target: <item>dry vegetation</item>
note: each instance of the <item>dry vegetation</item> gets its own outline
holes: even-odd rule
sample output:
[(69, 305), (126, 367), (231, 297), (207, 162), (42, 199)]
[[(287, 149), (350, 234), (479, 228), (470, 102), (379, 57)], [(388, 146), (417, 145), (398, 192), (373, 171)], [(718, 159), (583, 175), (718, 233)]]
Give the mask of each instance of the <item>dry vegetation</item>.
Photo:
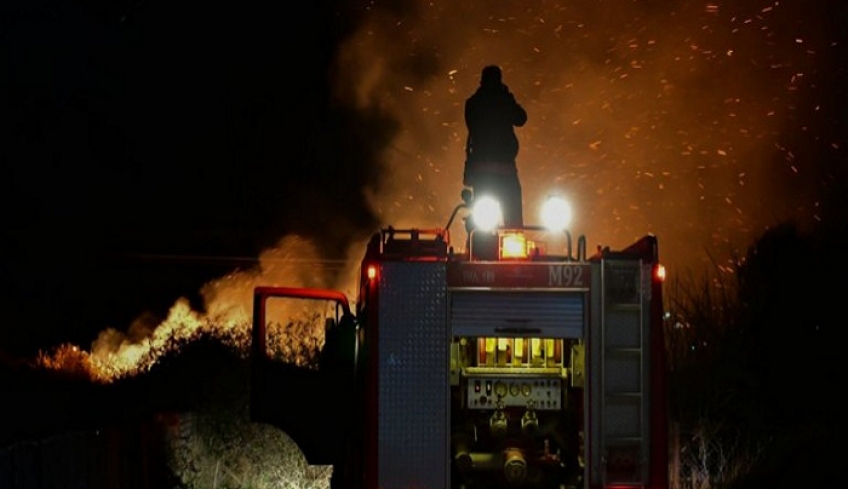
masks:
[(665, 326), (671, 385), (672, 431), (672, 489), (698, 489), (723, 488), (744, 477), (761, 456), (763, 448), (769, 441), (758, 439), (727, 418), (727, 412), (743, 393), (734, 390), (733, 383), (726, 378), (729, 366), (721, 366), (733, 356), (726, 348), (727, 338), (739, 327), (740, 305), (737, 300), (736, 265), (729, 269), (716, 266), (714, 274), (709, 274), (698, 281), (690, 276), (688, 281), (669, 284), (667, 291), (670, 314)]
[[(60, 443), (63, 433), (114, 426), (156, 424), (147, 443), (162, 445), (148, 450), (164, 453), (166, 466), (160, 470), (138, 469), (157, 473), (169, 487), (189, 489), (210, 488), (276, 488), (317, 489), (329, 487), (330, 467), (308, 467), (297, 446), (279, 429), (249, 421), (248, 411), (249, 387), (249, 334), (220, 335), (213, 329), (195, 329), (192, 333), (147, 352), (150, 367), (132, 374), (105, 379), (89, 353), (71, 345), (63, 345), (27, 363), (4, 362), (3, 394), (15, 399), (13, 415), (19, 422), (4, 425), (0, 446), (8, 453), (17, 444), (50, 439), (52, 444)], [(269, 324), (269, 354), (305, 367), (315, 366), (323, 338), (316, 327), (316, 316), (296, 321)], [(140, 447), (125, 447), (137, 451)]]

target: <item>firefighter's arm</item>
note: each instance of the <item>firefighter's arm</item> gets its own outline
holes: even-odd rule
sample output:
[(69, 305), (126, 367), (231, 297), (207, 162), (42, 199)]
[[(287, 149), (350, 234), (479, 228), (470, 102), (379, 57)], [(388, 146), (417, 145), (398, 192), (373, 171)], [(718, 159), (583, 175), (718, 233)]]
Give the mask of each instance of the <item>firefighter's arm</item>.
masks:
[(513, 124), (518, 127), (522, 126), (526, 123), (527, 119), (527, 114), (525, 109), (519, 104), (518, 104), (513, 95), (514, 109), (514, 113)]

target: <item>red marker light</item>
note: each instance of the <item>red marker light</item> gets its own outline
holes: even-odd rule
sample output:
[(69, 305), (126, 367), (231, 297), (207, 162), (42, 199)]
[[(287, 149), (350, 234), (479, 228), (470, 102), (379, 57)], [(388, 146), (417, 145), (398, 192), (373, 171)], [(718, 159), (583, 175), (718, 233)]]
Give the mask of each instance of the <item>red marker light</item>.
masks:
[(367, 269), (367, 279), (372, 280), (376, 277), (377, 273), (376, 266), (372, 265), (369, 265)]
[(655, 278), (661, 282), (665, 282), (664, 281), (666, 277), (666, 271), (664, 266), (660, 264), (657, 264), (655, 268)]

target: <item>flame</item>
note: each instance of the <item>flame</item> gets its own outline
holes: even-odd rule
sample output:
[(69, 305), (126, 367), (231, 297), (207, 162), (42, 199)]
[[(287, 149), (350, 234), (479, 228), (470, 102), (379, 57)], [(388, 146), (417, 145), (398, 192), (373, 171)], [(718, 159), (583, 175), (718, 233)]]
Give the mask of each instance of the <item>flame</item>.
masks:
[(211, 322), (196, 311), (192, 310), (187, 299), (181, 298), (172, 306), (166, 319), (154, 329), (149, 336), (138, 342), (131, 341), (129, 337), (113, 329), (108, 329), (100, 333), (92, 348), (91, 363), (97, 379), (112, 379), (149, 370), (160, 356), (182, 342), (186, 341), (206, 330), (218, 330), (215, 322)]
[[(149, 371), (165, 354), (177, 352), (185, 344), (202, 336), (211, 336), (247, 356), (250, 347), (253, 289), (259, 285), (281, 285), (332, 288), (351, 291), (355, 281), (357, 260), (328, 260), (321, 257), (311, 240), (295, 235), (289, 235), (280, 239), (277, 245), (260, 254), (258, 266), (250, 269), (232, 272), (204, 285), (200, 291), (204, 301), (204, 312), (194, 310), (186, 297), (179, 297), (170, 308), (165, 319), (159, 322), (148, 314), (142, 314), (124, 331), (112, 328), (101, 330), (88, 352), (74, 344), (63, 344), (48, 352), (40, 352), (35, 361), (36, 365), (69, 375), (85, 377), (98, 382), (108, 383)], [(275, 355), (298, 365), (307, 365), (312, 361), (323, 342), (323, 318), (311, 308), (295, 309), (289, 304), (277, 305), (269, 316), (276, 320), (267, 326), (271, 340), (269, 346)], [(350, 255), (358, 254), (361, 247), (357, 244), (351, 248)]]
[[(825, 121), (839, 120), (839, 105), (827, 101), (831, 57), (839, 43), (832, 30), (807, 27), (824, 24), (787, 22), (805, 15), (822, 18), (808, 3), (778, 3), (759, 9), (745, 3), (685, 2), (672, 9), (657, 9), (639, 2), (606, 5), (587, 0), (528, 7), (522, 2), (490, 4), (439, 0), (423, 3), (407, 2), (401, 10), (369, 4), (361, 26), (338, 48), (336, 97), (353, 110), (390, 116), (401, 129), (379, 155), (388, 174), (362, 194), (384, 223), (402, 227), (436, 227), (443, 224), (460, 198), (465, 135), (462, 104), (477, 86), (480, 67), (495, 61), (504, 68), (505, 81), (529, 112), (529, 123), (517, 132), (521, 142), (518, 162), (528, 213), (556, 182), (586, 208), (573, 229), (596, 243), (622, 246), (649, 232), (665, 238), (664, 261), (670, 270), (699, 269), (698, 263), (713, 262), (708, 253), (744, 249), (755, 232), (785, 218), (820, 219), (821, 185), (839, 180), (836, 164), (814, 167), (821, 156), (833, 161), (844, 156), (844, 136)], [(98, 335), (91, 354), (68, 345), (54, 351), (73, 366), (90, 365), (98, 377), (110, 378), (150, 366), (167, 346), (200, 331), (240, 339), (249, 322), (251, 285), (339, 286), (351, 295), (356, 260), (327, 261), (302, 237), (288, 236), (261, 256), (258, 269), (232, 273), (204, 287), (205, 313), (192, 311), (188, 303), (179, 299), (161, 325), (143, 317), (126, 332), (107, 330)], [(795, 39), (793, 46), (773, 50), (774, 39)], [(44, 354), (42, 363), (55, 366), (56, 359)]]

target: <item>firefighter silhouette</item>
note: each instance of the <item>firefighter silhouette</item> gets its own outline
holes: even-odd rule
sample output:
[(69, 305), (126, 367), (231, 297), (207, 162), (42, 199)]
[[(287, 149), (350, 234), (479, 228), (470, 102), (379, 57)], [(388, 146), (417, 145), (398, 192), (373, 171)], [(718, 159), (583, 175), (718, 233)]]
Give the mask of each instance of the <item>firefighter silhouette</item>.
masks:
[(526, 111), (517, 101), (503, 81), (500, 66), (490, 65), (483, 68), (478, 89), (466, 100), (464, 116), (467, 129), (466, 156), (463, 184), (473, 189), (474, 196), (491, 195), (497, 198), (500, 203), (505, 227), (523, 227), (522, 192), (517, 171), (516, 161), (519, 145), (514, 128), (523, 126), (527, 119)]

